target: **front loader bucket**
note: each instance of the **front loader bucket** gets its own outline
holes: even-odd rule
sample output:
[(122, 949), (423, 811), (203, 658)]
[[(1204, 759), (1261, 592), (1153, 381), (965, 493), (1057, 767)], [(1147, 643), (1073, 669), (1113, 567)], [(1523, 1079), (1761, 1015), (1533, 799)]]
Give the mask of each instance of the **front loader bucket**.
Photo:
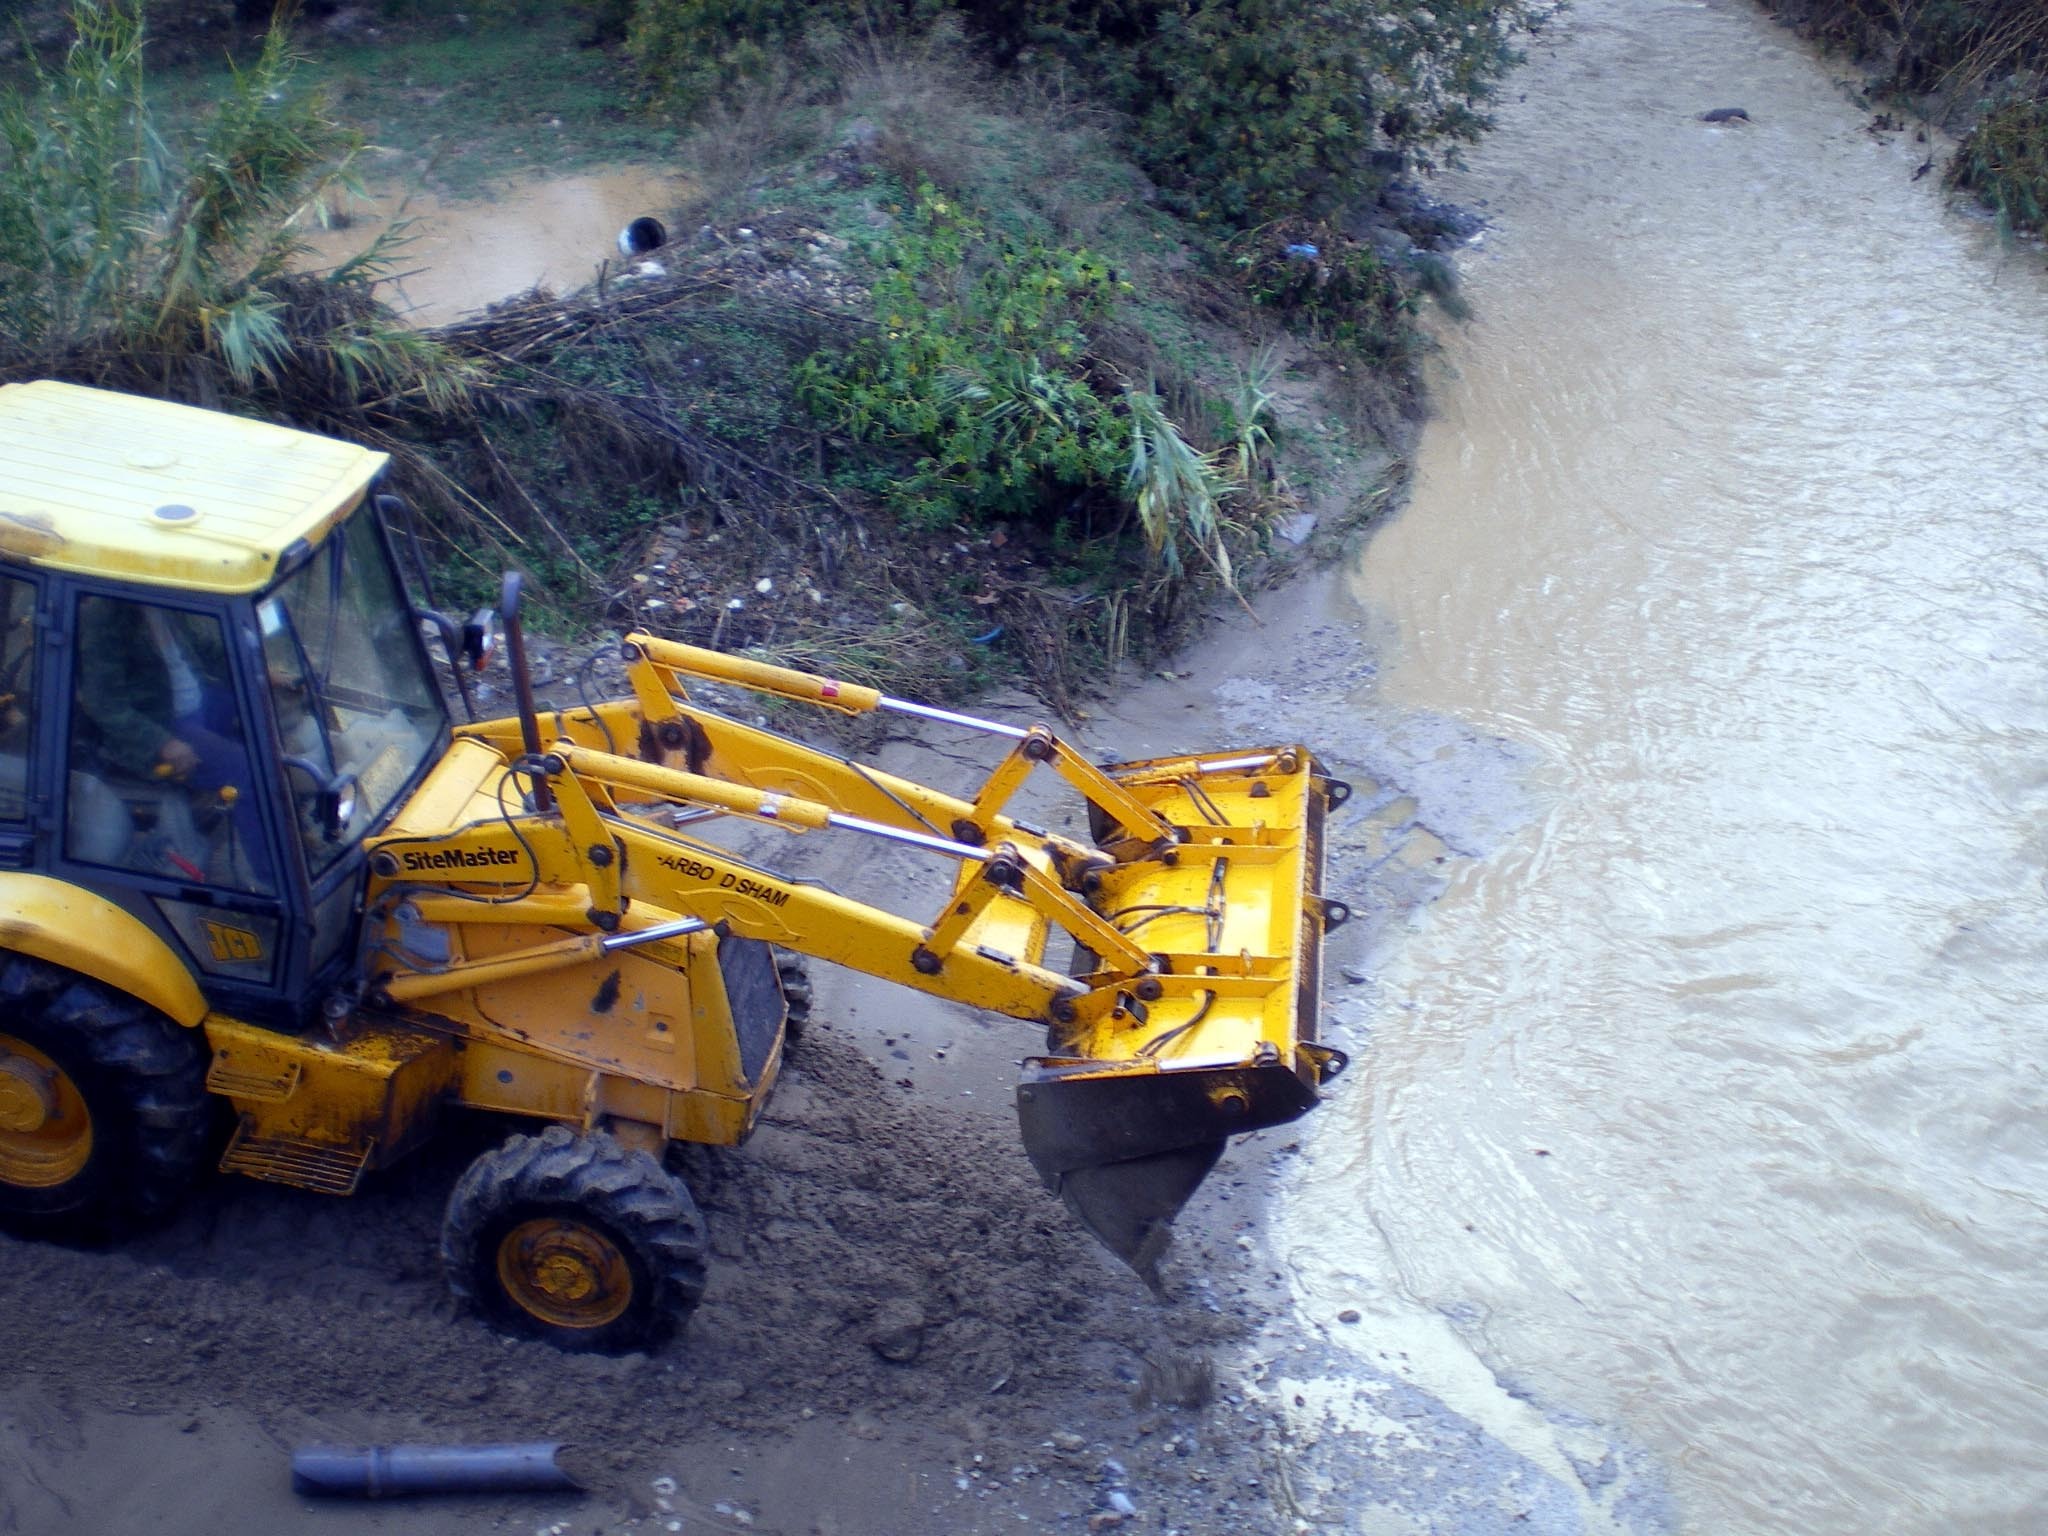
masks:
[(1085, 948), (1076, 955), (1075, 974), (1092, 988), (1073, 1024), (1054, 1030), (1053, 1054), (1026, 1061), (1016, 1096), (1024, 1148), (1041, 1177), (1091, 1233), (1156, 1289), (1171, 1222), (1217, 1162), (1229, 1137), (1291, 1121), (1318, 1102), (1318, 1088), (1346, 1064), (1342, 1053), (1317, 1043), (1323, 933), (1349, 913), (1320, 895), (1324, 819), (1349, 788), (1322, 775), (1306, 750), (1292, 749), (1115, 765), (1109, 775), (1184, 835), (1170, 850), (1138, 848), (1122, 827), (1099, 816), (1093, 829), (1098, 845), (1124, 858), (1103, 875), (1089, 906), (1152, 955), (1157, 974), (1122, 984)]
[(1061, 1062), (1042, 1059), (1028, 1063), (1017, 1096), (1024, 1146), (1040, 1176), (1091, 1233), (1156, 1289), (1158, 1262), (1166, 1250), (1172, 1220), (1217, 1162), (1229, 1136), (1293, 1120), (1318, 1101), (1315, 1089), (1280, 1064), (1171, 1071), (1122, 1063)]

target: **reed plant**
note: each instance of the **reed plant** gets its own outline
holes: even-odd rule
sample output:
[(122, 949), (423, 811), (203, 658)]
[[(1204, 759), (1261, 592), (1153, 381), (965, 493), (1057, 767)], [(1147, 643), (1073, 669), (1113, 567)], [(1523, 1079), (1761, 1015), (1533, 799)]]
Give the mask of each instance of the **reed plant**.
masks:
[(2015, 95), (1991, 107), (1964, 139), (1945, 172), (1947, 185), (1977, 194), (1995, 210), (2002, 225), (2010, 232), (2048, 230), (2048, 97)]
[(1251, 485), (1272, 456), (1276, 444), (1271, 433), (1278, 396), (1278, 384), (1285, 367), (1279, 346), (1268, 342), (1247, 361), (1236, 365), (1232, 388), (1222, 402), (1226, 444), (1224, 452), (1233, 477), (1240, 485)]
[(1125, 393), (1124, 401), (1129, 420), (1130, 452), (1124, 491), (1134, 508), (1150, 559), (1170, 579), (1184, 575), (1187, 551), (1203, 559), (1226, 588), (1237, 590), (1229, 546), (1234, 529), (1224, 510), (1227, 502), (1241, 487), (1224, 474), (1219, 455), (1197, 451), (1169, 417), (1156, 391), (1150, 387)]
[(385, 235), (351, 260), (320, 276), (301, 271), (305, 229), (326, 202), (352, 186), (351, 164), (360, 142), (292, 79), (298, 62), (283, 24), (275, 25), (255, 61), (234, 71), (211, 117), (182, 141), (171, 142), (151, 110), (144, 64), (143, 6), (137, 0), (78, 0), (71, 11), (75, 40), (54, 67), (35, 66), (27, 87), (0, 94), (0, 377), (56, 375), (220, 403), (304, 407), (303, 414), (326, 418), (404, 400), (443, 410), (464, 399), (471, 372), (429, 338), (398, 325), (371, 297), (371, 284), (393, 261), (403, 233)]

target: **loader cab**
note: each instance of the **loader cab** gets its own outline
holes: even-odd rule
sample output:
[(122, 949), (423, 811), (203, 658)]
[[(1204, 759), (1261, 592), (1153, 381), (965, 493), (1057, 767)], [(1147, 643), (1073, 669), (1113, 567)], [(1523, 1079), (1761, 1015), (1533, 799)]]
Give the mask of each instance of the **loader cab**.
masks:
[[(369, 491), (383, 457), (279, 429), (91, 391), (41, 384), (0, 389), (0, 868), (49, 876), (134, 914), (183, 959), (211, 1009), (282, 1028), (300, 1027), (354, 962), (365, 836), (384, 822), (447, 746), (450, 722)], [(33, 452), (59, 460), (68, 446), (98, 473), (50, 463), (38, 482), (22, 471)], [(66, 415), (32, 450), (21, 417)], [(62, 504), (54, 511), (19, 504), (38, 489)], [(109, 456), (129, 472), (105, 474)]]

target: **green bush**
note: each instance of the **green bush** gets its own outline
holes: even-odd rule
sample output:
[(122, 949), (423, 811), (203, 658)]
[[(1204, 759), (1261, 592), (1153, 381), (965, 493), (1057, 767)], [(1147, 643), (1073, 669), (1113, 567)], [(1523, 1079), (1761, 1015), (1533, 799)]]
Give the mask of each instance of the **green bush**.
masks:
[[(565, 9), (564, 0), (435, 0), (435, 7), (474, 17), (488, 27), (533, 23)], [(617, 43), (623, 41), (635, 10), (635, 0), (569, 0), (565, 8), (582, 17), (589, 27), (589, 43)]]
[(915, 458), (910, 475), (891, 481), (885, 498), (906, 521), (929, 527), (1007, 517), (1035, 519), (1084, 492), (1116, 485), (1128, 459), (1129, 425), (1092, 387), (1086, 375), (1087, 324), (1102, 318), (1125, 286), (1102, 259), (1085, 250), (1052, 248), (994, 233), (926, 185), (898, 230), (872, 253), (881, 271), (873, 286), (875, 334), (842, 357), (814, 356), (799, 370), (799, 397), (810, 409), (859, 440), (892, 444)]
[(1276, 311), (1318, 341), (1336, 345), (1376, 365), (1394, 365), (1405, 359), (1412, 345), (1412, 318), (1418, 304), (1414, 294), (1395, 277), (1373, 247), (1346, 237), (1327, 224), (1291, 223), (1256, 228), (1234, 239), (1228, 247), (1229, 262), (1254, 303)]
[(2048, 98), (2017, 96), (1991, 108), (1961, 143), (1945, 174), (1949, 185), (1973, 192), (1996, 210), (2002, 223), (2012, 231), (2048, 231)]
[[(1091, 359), (1089, 336), (1132, 291), (1102, 257), (1085, 249), (1053, 246), (996, 231), (926, 184), (896, 230), (870, 253), (880, 272), (872, 285), (875, 333), (846, 352), (815, 354), (798, 369), (798, 396), (807, 408), (857, 440), (891, 447), (911, 462), (908, 474), (878, 473), (870, 485), (905, 522), (928, 529), (1008, 518), (1048, 526), (1056, 540), (1070, 535), (1077, 507), (1134, 520), (1152, 573), (1169, 579), (1185, 575), (1188, 556), (1199, 556), (1228, 586), (1234, 577), (1226, 543), (1243, 529), (1225, 510), (1241, 489), (1212, 456), (1191, 447), (1153, 390), (1128, 388)], [(1248, 464), (1269, 444), (1262, 418), (1269, 396), (1248, 398), (1238, 434)]]
[(799, 61), (815, 65), (809, 46), (853, 30), (879, 27), (888, 30), (928, 23), (947, 10), (945, 0), (696, 0), (622, 0), (632, 11), (625, 32), (629, 51), (656, 101), (691, 114)]
[(1333, 29), (1328, 4), (1295, 4), (1285, 0), (1253, 0), (1242, 6), (1208, 3), (1182, 14), (1166, 13), (1155, 36), (1128, 50), (1111, 82), (1139, 125), (1133, 146), (1147, 170), (1196, 215), (1241, 228), (1274, 218), (1333, 213), (1355, 191), (1374, 136), (1372, 74), (1358, 36)]
[(1191, 211), (1239, 229), (1277, 218), (1326, 217), (1357, 198), (1374, 147), (1426, 158), (1483, 130), (1485, 101), (1517, 57), (1511, 42), (1531, 10), (1522, 0), (1441, 0), (1428, 7), (1406, 0), (1146, 0), (1120, 7), (1035, 0), (1019, 9), (1038, 18), (1036, 45), (1058, 47), (1076, 69), (1097, 75), (1138, 127), (1131, 147), (1147, 170)]
[(800, 38), (813, 6), (805, 0), (639, 0), (626, 27), (628, 49), (655, 99), (689, 113), (697, 111), (714, 99), (724, 86), (765, 73), (772, 59)]

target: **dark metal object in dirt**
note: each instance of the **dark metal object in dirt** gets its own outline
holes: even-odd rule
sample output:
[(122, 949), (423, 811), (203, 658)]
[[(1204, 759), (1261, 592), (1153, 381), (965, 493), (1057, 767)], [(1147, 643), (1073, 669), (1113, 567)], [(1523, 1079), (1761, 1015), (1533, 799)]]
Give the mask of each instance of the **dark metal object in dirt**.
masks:
[(559, 1442), (468, 1446), (406, 1445), (359, 1447), (314, 1446), (297, 1449), (292, 1456), (293, 1490), (305, 1496), (372, 1498), (450, 1492), (545, 1491), (583, 1492), (582, 1485), (556, 1463)]
[(1750, 116), (1745, 109), (1738, 107), (1728, 107), (1715, 109), (1699, 114), (1697, 120), (1711, 124), (1734, 122), (1751, 122)]
[[(1162, 1071), (1141, 1075), (1104, 1075), (1098, 1061), (1033, 1063), (1016, 1093), (1020, 1127), (1027, 1154), (1047, 1188), (1059, 1194), (1076, 1219), (1155, 1290), (1161, 1287), (1157, 1267), (1169, 1241), (1171, 1221), (1216, 1163), (1228, 1137), (1292, 1121), (1313, 1106), (1318, 1095), (1297, 1073), (1276, 1061), (1264, 1066)], [(1334, 1060), (1325, 1077), (1341, 1069), (1341, 1053), (1327, 1052)]]

